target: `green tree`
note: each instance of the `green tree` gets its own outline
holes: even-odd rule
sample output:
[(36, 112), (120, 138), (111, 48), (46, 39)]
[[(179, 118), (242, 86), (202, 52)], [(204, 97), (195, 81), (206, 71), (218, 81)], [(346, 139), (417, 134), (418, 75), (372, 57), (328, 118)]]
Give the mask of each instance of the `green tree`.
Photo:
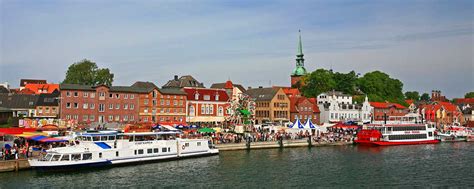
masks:
[(376, 71), (367, 73), (362, 77), (357, 80), (357, 85), (360, 90), (366, 94), (368, 94), (369, 100), (374, 101), (381, 101), (400, 102), (404, 100), (404, 95), (402, 91), (403, 87), (403, 83), (400, 80), (391, 78), (389, 75), (380, 71)]
[(302, 79), (304, 84), (300, 89), (303, 95), (307, 97), (315, 97), (321, 93), (333, 90), (336, 88), (336, 82), (333, 77), (333, 73), (331, 71), (323, 69), (319, 69), (307, 75), (305, 75)]
[(470, 92), (466, 93), (464, 97), (467, 98), (474, 98), (474, 92)]
[(85, 59), (70, 65), (66, 73), (66, 77), (62, 83), (72, 84), (95, 85), (105, 84), (106, 85), (112, 85), (114, 74), (110, 72), (109, 68), (98, 68), (95, 62), (89, 60)]
[(409, 99), (417, 101), (421, 99), (420, 98), (419, 92), (415, 91), (408, 91), (406, 92), (405, 93), (405, 99)]
[(430, 101), (430, 95), (427, 93), (423, 93), (420, 98), (420, 100), (425, 101)]
[(357, 76), (355, 72), (353, 71), (350, 72), (346, 74), (337, 72), (333, 74), (334, 81), (336, 82), (335, 90), (343, 92), (343, 93), (352, 95), (355, 94), (356, 88)]

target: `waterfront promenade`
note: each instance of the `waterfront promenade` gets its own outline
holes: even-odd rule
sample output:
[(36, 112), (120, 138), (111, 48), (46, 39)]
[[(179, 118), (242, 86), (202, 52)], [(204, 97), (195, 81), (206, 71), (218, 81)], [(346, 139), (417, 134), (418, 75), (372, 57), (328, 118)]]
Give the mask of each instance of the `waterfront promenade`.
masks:
[(335, 142), (315, 142), (313, 141), (309, 142), (308, 139), (301, 139), (297, 140), (283, 140), (281, 145), (279, 141), (256, 142), (251, 142), (250, 144), (246, 143), (235, 143), (219, 144), (215, 146), (221, 151), (243, 150), (258, 149), (280, 148), (303, 147), (314, 147), (331, 146), (352, 145), (353, 143), (352, 141), (348, 142), (341, 141)]

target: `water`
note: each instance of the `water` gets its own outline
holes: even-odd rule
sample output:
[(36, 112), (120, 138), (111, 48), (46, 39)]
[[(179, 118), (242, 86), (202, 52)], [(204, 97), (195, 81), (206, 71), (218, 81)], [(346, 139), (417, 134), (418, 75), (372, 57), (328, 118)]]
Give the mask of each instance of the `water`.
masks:
[(474, 143), (444, 143), (435, 145), (421, 145), (366, 148), (359, 146), (346, 146), (311, 148), (295, 148), (241, 151), (222, 152), (218, 156), (136, 165), (96, 169), (84, 171), (53, 173), (38, 172), (33, 170), (27, 171), (0, 173), (0, 188), (30, 188), (39, 187), (44, 188), (55, 187), (68, 188), (72, 187), (77, 188), (93, 187), (98, 188), (135, 187), (184, 188), (299, 188), (332, 187), (358, 188), (365, 187), (405, 187), (409, 186), (432, 187), (447, 186), (474, 187), (474, 178), (472, 174), (474, 170)]

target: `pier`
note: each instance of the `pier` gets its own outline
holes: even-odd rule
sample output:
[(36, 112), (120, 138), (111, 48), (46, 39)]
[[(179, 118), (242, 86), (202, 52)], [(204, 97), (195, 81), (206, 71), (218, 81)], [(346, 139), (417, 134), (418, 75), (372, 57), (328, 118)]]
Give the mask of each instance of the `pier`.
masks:
[(20, 159), (18, 160), (12, 160), (0, 161), (0, 173), (2, 172), (19, 171), (17, 170), (29, 169), (30, 167), (30, 166), (27, 159)]
[(243, 150), (258, 149), (281, 148), (304, 147), (315, 147), (330, 146), (351, 145), (354, 143), (352, 142), (331, 142), (333, 143), (327, 142), (316, 142), (312, 141), (310, 142), (306, 139), (303, 139), (299, 140), (290, 140), (276, 141), (262, 142), (240, 143), (235, 143), (219, 144), (215, 147), (221, 151)]

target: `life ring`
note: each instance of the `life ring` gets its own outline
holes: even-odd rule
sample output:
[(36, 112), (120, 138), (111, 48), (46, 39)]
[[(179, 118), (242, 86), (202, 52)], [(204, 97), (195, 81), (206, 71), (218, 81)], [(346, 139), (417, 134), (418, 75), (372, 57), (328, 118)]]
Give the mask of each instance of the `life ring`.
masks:
[(185, 145), (182, 145), (182, 150), (186, 149), (185, 148)]

